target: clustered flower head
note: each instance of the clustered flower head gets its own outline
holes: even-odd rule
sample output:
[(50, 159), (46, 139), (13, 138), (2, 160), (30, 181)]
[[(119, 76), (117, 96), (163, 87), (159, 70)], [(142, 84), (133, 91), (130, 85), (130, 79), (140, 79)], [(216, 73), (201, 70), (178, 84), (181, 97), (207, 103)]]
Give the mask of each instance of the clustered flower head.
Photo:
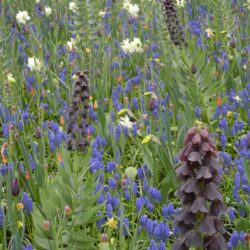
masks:
[(78, 9), (78, 8), (75, 2), (70, 2), (69, 5), (69, 10), (70, 10), (74, 13), (76, 13)]
[(182, 181), (182, 185), (179, 188), (176, 193), (180, 199), (183, 206), (179, 213), (177, 215), (174, 222), (178, 228), (181, 235), (174, 243), (172, 249), (176, 250), (183, 249), (188, 249), (192, 247), (198, 248), (202, 247), (208, 250), (222, 250), (227, 249), (227, 245), (223, 235), (225, 231), (223, 220), (219, 217), (227, 212), (223, 200), (223, 198), (217, 186), (221, 183), (222, 180), (218, 173), (220, 166), (218, 160), (214, 142), (210, 136), (206, 128), (200, 124), (188, 130), (184, 143), (184, 147), (179, 154), (179, 157), (182, 163), (176, 170), (177, 177)]
[(178, 19), (177, 12), (175, 6), (175, 5), (172, 0), (164, 0), (163, 3), (164, 10), (166, 18), (167, 26), (168, 31), (170, 36), (171, 41), (176, 45), (181, 45), (185, 44), (185, 42), (183, 30), (180, 24), (179, 17)]
[(30, 16), (29, 16), (27, 11), (19, 11), (16, 15), (17, 22), (20, 24), (24, 24), (24, 25), (30, 20)]
[(124, 0), (123, 7), (124, 9), (128, 11), (128, 12), (132, 17), (137, 18), (138, 16), (139, 8), (138, 4), (133, 4), (129, 1), (131, 0)]
[(76, 39), (72, 38), (71, 39), (70, 41), (67, 41), (67, 47), (69, 51), (71, 51), (76, 50), (77, 46), (76, 48)]
[(143, 52), (142, 42), (141, 42), (140, 38), (134, 38), (133, 41), (130, 42), (129, 39), (125, 39), (121, 44), (121, 47), (124, 52), (124, 53), (128, 53), (131, 54), (136, 52), (140, 53)]
[(31, 72), (36, 71), (41, 71), (41, 70), (43, 66), (42, 62), (37, 58), (33, 57), (29, 57), (31, 58), (28, 58), (28, 68), (29, 68)]
[(33, 202), (31, 198), (30, 198), (26, 192), (24, 192), (22, 196), (22, 200), (21, 201), (24, 207), (24, 211), (28, 213), (31, 213), (33, 209)]
[(212, 29), (211, 28), (207, 28), (205, 31), (205, 36), (208, 38), (210, 38), (214, 36), (214, 33)]
[(185, 0), (177, 0), (177, 2), (176, 2), (178, 7), (184, 7), (185, 5)]
[(52, 9), (48, 6), (46, 6), (44, 10), (44, 13), (46, 17), (50, 16), (52, 12)]
[(75, 149), (84, 150), (88, 146), (88, 142), (86, 139), (87, 135), (88, 123), (89, 97), (89, 86), (87, 77), (86, 72), (78, 72), (76, 75), (78, 78), (75, 83), (74, 88), (71, 104), (69, 110), (68, 117), (67, 136), (68, 134), (67, 146), (68, 150), (77, 150)]

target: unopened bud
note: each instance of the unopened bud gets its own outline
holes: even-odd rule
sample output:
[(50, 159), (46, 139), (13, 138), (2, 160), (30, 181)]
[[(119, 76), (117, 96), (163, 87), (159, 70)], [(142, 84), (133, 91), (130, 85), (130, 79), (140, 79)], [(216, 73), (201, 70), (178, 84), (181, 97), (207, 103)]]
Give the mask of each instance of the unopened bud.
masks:
[(14, 124), (11, 123), (9, 126), (9, 130), (12, 131), (14, 131), (15, 127)]
[(70, 215), (72, 211), (72, 210), (69, 205), (67, 205), (64, 207), (64, 211), (66, 215)]
[(123, 178), (121, 181), (121, 187), (124, 189), (126, 187), (127, 183), (127, 179)]
[(105, 243), (103, 242), (108, 243), (109, 241), (108, 234), (104, 233), (101, 235), (100, 242)]
[(249, 240), (250, 242), (250, 234), (249, 233), (245, 233), (244, 236), (244, 241), (248, 242)]
[(234, 37), (231, 37), (230, 41), (229, 42), (229, 46), (234, 49), (235, 47), (236, 49), (236, 41)]
[(155, 110), (156, 106), (156, 99), (154, 98), (150, 98), (149, 101), (149, 110), (151, 111)]
[(195, 64), (192, 64), (191, 71), (192, 74), (196, 74), (197, 70), (197, 68)]
[(14, 178), (14, 180), (12, 182), (11, 188), (11, 192), (13, 196), (18, 196), (20, 192), (20, 188), (19, 183), (17, 178)]
[(42, 137), (42, 130), (40, 128), (36, 128), (35, 135), (36, 138), (39, 139)]
[(15, 140), (18, 140), (20, 136), (18, 132), (17, 131), (14, 135)]
[(50, 221), (48, 220), (44, 220), (43, 225), (43, 229), (47, 231), (50, 229)]

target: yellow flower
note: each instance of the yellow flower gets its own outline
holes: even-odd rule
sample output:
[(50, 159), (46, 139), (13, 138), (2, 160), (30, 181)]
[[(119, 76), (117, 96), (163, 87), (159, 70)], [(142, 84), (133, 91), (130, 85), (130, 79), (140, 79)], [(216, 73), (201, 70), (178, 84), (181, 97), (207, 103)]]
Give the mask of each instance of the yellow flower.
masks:
[(108, 221), (107, 220), (106, 225), (113, 229), (116, 229), (117, 227), (117, 222), (114, 218), (113, 216), (110, 220), (109, 218)]
[(75, 73), (72, 77), (73, 80), (77, 80), (77, 75)]
[(9, 83), (16, 83), (16, 81), (12, 74), (13, 73), (9, 73), (7, 76), (7, 79)]
[(87, 53), (91, 53), (91, 49), (90, 48), (86, 48), (85, 50)]
[(152, 140), (153, 139), (153, 135), (148, 135), (142, 140), (141, 144), (146, 144)]
[(234, 114), (231, 112), (231, 111), (227, 111), (227, 115), (225, 116), (230, 117)]
[(23, 209), (24, 205), (21, 203), (17, 203), (16, 206), (17, 209)]
[(20, 230), (21, 227), (23, 227), (23, 225), (22, 221), (18, 220), (17, 222), (17, 226)]

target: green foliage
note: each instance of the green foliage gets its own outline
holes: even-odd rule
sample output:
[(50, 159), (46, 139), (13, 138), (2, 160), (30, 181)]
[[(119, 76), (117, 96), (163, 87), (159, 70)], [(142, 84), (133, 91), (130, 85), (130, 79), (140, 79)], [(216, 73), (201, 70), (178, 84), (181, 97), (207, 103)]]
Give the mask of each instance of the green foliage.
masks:
[[(44, 187), (39, 189), (40, 198), (41, 204), (36, 204), (35, 208), (32, 214), (34, 225), (34, 238), (37, 245), (40, 249), (95, 249), (96, 237), (90, 230), (95, 228), (95, 222), (97, 218), (96, 214), (104, 205), (96, 205), (96, 200), (99, 194), (92, 194), (95, 186), (94, 176), (86, 178), (84, 173), (86, 170), (81, 162), (89, 160), (85, 157), (78, 158), (79, 156), (75, 155), (75, 163), (70, 163), (70, 156), (68, 152), (63, 151), (62, 156), (62, 161), (58, 163), (57, 174), (47, 177), (51, 180), (46, 183)], [(46, 230), (44, 223), (49, 220), (50, 227)], [(77, 169), (80, 170), (74, 173), (71, 169)]]
[[(250, 182), (249, 161), (244, 157), (241, 172), (241, 184), (238, 192), (240, 200), (236, 202), (234, 196), (234, 176), (239, 170), (234, 161), (245, 154), (241, 147), (249, 130), (249, 109), (247, 84), (249, 80), (249, 28), (250, 18), (247, 1), (239, 1), (233, 6), (232, 1), (222, 0), (209, 1), (203, 0), (185, 1), (185, 6), (176, 6), (178, 17), (185, 33), (186, 46), (180, 49), (170, 42), (162, 6), (158, 0), (131, 0), (133, 14), (123, 0), (40, 0), (0, 1), (0, 142), (2, 162), (0, 166), (0, 204), (5, 216), (3, 226), (0, 230), (0, 249), (21, 249), (30, 242), (35, 249), (97, 249), (104, 250), (147, 249), (156, 232), (149, 234), (141, 224), (140, 218), (144, 215), (156, 224), (161, 221), (169, 226), (170, 233), (166, 246), (169, 250), (175, 238), (172, 218), (166, 219), (163, 215), (163, 206), (172, 203), (176, 210), (181, 206), (174, 194), (178, 184), (174, 169), (180, 165), (176, 156), (183, 144), (184, 135), (197, 119), (209, 126), (211, 132), (216, 138), (217, 149), (231, 155), (231, 161), (223, 167), (223, 181), (221, 188), (228, 206), (235, 212), (235, 220), (225, 217), (228, 237), (235, 230), (249, 230), (249, 198), (245, 184)], [(91, 92), (87, 136), (91, 147), (85, 152), (69, 152), (64, 149), (67, 132), (68, 112), (76, 71), (87, 69)], [(126, 53), (122, 45), (125, 39), (131, 42), (135, 38), (141, 42), (140, 52)], [(32, 216), (24, 211), (20, 203), (24, 191), (34, 202)], [(17, 177), (22, 191), (18, 197), (13, 197), (10, 191), (12, 179)], [(31, 71), (28, 66), (29, 57), (34, 57), (43, 63), (42, 70)], [(117, 228), (108, 224), (107, 207), (112, 195), (116, 203), (110, 215)], [(19, 11), (27, 11), (31, 19), (24, 24), (17, 21), (16, 16)], [(149, 193), (149, 187), (156, 188), (162, 193), (160, 201), (153, 201)], [(191, 34), (191, 21), (195, 21), (198, 26), (199, 35)], [(237, 127), (236, 121), (242, 124), (243, 128), (238, 134), (230, 132)], [(223, 130), (219, 122), (225, 118), (227, 122), (227, 130)], [(226, 136), (226, 145), (222, 146), (220, 140), (223, 132)], [(103, 232), (109, 237), (102, 242), (100, 236)], [(44, 10), (51, 7), (51, 14), (47, 16)], [(200, 108), (201, 116), (195, 114), (196, 107)], [(104, 204), (96, 205), (97, 199), (104, 200)], [(95, 225), (99, 218), (104, 219), (101, 225)], [(143, 199), (144, 203), (141, 211), (137, 208)], [(211, 32), (210, 37), (205, 36), (207, 29)], [(229, 45), (233, 37), (237, 43)], [(229, 98), (230, 89), (236, 91)], [(214, 115), (223, 109), (219, 116)], [(122, 223), (124, 218), (129, 223)]]

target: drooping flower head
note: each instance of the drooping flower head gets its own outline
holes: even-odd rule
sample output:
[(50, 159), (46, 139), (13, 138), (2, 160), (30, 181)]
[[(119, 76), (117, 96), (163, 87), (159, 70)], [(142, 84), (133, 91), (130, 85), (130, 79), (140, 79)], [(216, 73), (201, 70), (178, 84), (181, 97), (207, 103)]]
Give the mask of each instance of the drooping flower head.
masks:
[(88, 132), (88, 125), (89, 103), (89, 89), (88, 80), (86, 72), (78, 72), (76, 76), (77, 78), (76, 82), (75, 82), (73, 94), (71, 104), (69, 109), (68, 118), (68, 122), (67, 131), (68, 137), (67, 146), (69, 150), (75, 150), (77, 149), (84, 150), (88, 144), (87, 138)]
[(174, 250), (185, 249), (192, 247), (198, 248), (202, 247), (206, 249), (227, 249), (226, 241), (223, 236), (225, 232), (223, 221), (220, 216), (226, 212), (226, 208), (223, 201), (223, 198), (217, 186), (221, 183), (222, 179), (219, 175), (220, 166), (217, 158), (218, 156), (213, 139), (210, 136), (206, 128), (199, 124), (189, 130), (184, 141), (184, 148), (179, 152), (179, 157), (182, 162), (182, 164), (176, 169), (177, 177), (181, 180), (182, 184), (179, 188), (176, 193), (180, 199), (183, 206), (179, 213), (177, 215), (174, 222), (175, 226), (177, 226), (181, 234), (179, 238), (174, 242), (173, 247)]

